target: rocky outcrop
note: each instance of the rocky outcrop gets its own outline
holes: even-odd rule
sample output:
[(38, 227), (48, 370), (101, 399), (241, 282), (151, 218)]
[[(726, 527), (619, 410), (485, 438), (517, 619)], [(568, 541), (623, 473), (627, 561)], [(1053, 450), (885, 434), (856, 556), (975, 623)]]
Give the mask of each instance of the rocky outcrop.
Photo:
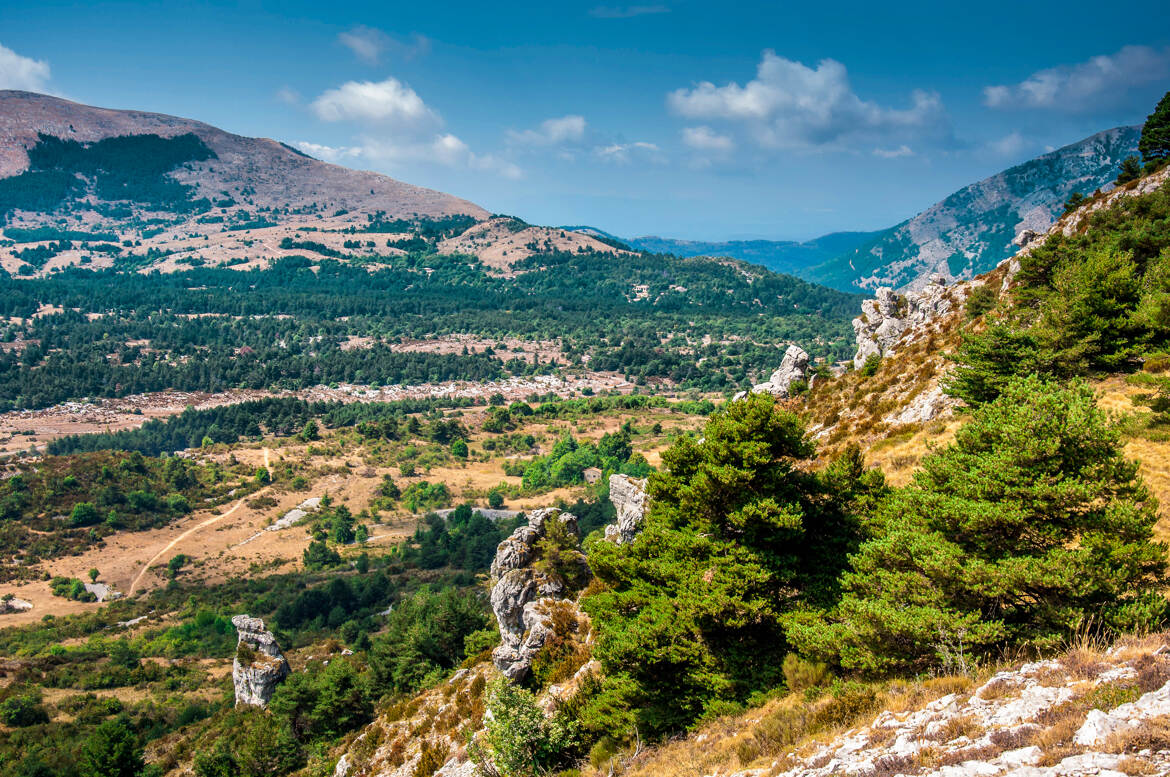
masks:
[[(490, 598), (501, 636), (501, 643), (493, 652), (493, 661), (498, 670), (512, 681), (519, 681), (528, 675), (532, 660), (543, 646), (551, 633), (550, 607), (568, 593), (564, 581), (537, 568), (533, 563), (537, 555), (537, 544), (545, 535), (549, 522), (560, 521), (574, 536), (579, 534), (575, 516), (555, 508), (544, 508), (531, 512), (527, 525), (518, 528), (498, 546), (496, 556), (491, 566), (492, 589)], [(586, 576), (588, 568), (582, 555), (580, 562)]]
[(882, 711), (871, 722), (842, 733), (814, 747), (781, 755), (769, 768), (733, 772), (732, 777), (759, 777), (762, 773), (779, 777), (831, 777), (835, 775), (916, 774), (925, 777), (1076, 777), (1081, 775), (1170, 774), (1170, 750), (1147, 746), (1149, 726), (1170, 719), (1170, 662), (1165, 645), (1151, 651), (1146, 645), (1122, 645), (1096, 657), (1077, 652), (1068, 658), (1030, 663), (998, 673), (976, 688), (948, 694), (916, 708)]
[(749, 392), (740, 392), (734, 396), (733, 400), (741, 399), (751, 393), (767, 393), (780, 398), (789, 398), (794, 383), (807, 380), (809, 361), (809, 356), (803, 349), (796, 345), (790, 345), (786, 351), (779, 368), (772, 373), (768, 381), (754, 386)]
[(245, 615), (237, 615), (231, 619), (238, 632), (238, 643), (232, 674), (235, 691), (235, 702), (237, 706), (243, 704), (262, 707), (266, 707), (276, 687), (290, 672), (289, 666), (278, 646), (274, 635), (266, 629), (263, 620)]
[(959, 405), (959, 401), (945, 393), (942, 388), (936, 383), (912, 398), (897, 410), (885, 416), (882, 420), (892, 426), (897, 426), (915, 424), (923, 424), (951, 411)]
[(33, 604), (29, 601), (9, 595), (0, 598), (0, 614), (23, 612), (33, 609)]
[(480, 732), (483, 718), (483, 693), (491, 677), (487, 664), (480, 664), (473, 668), (459, 670), (448, 681), (421, 692), (406, 704), (390, 705), (390, 711), (382, 713), (347, 744), (334, 769), (333, 777), (415, 777), (419, 775), (438, 777), (474, 777), (479, 773), (467, 754), (468, 732)]
[(913, 339), (926, 334), (930, 323), (955, 309), (956, 301), (943, 276), (934, 274), (922, 290), (899, 295), (889, 288), (878, 288), (875, 299), (862, 302), (862, 315), (852, 321), (858, 348), (853, 360), (854, 368), (859, 370), (871, 356), (885, 357), (894, 353), (896, 346), (906, 337)]
[(605, 529), (605, 539), (616, 544), (630, 544), (637, 534), (648, 510), (648, 496), (646, 491), (647, 483), (646, 479), (633, 478), (623, 474), (613, 474), (609, 479), (610, 499), (616, 509), (617, 514), (615, 523), (607, 525)]

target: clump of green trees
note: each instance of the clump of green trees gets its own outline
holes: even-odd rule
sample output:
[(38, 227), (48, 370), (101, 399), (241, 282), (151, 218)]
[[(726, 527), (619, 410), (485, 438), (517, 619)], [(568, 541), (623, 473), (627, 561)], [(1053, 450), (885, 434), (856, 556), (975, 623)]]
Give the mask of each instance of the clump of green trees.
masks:
[(1020, 647), (1049, 652), (1085, 628), (1107, 635), (1160, 626), (1167, 617), (1167, 600), (1157, 592), (1166, 579), (1166, 546), (1153, 540), (1156, 506), (1088, 385), (1027, 377), (1007, 380), (998, 398), (976, 409), (953, 443), (930, 454), (911, 484), (889, 489), (878, 472), (865, 470), (855, 448), (818, 471), (808, 466), (813, 450), (800, 420), (763, 395), (730, 404), (711, 418), (699, 439), (683, 438), (664, 454), (665, 473), (650, 476), (651, 508), (640, 535), (631, 545), (592, 542), (588, 555), (597, 579), (584, 601), (598, 635), (593, 654), (604, 667), (604, 678), (578, 706), (582, 730), (598, 737), (617, 731), (664, 734), (736, 708), (763, 691), (785, 686), (785, 657), (793, 652), (849, 673), (876, 676), (953, 668), (954, 660), (982, 661)]

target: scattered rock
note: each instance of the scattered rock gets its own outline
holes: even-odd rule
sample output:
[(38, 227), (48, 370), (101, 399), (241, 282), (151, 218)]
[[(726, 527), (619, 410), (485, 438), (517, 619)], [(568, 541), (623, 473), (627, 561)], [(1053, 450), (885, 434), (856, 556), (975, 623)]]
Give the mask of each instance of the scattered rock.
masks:
[[(973, 691), (949, 694), (911, 711), (883, 711), (871, 722), (838, 735), (814, 749), (788, 753), (784, 767), (766, 772), (781, 777), (865, 777), (876, 774), (912, 774), (928, 777), (1124, 777), (1120, 767), (1126, 755), (1095, 751), (1113, 736), (1147, 720), (1170, 715), (1170, 684), (1110, 711), (1090, 710), (1074, 738), (1074, 749), (1048, 750), (1030, 742), (1051, 726), (1044, 713), (1103, 685), (1132, 683), (1136, 675), (1134, 660), (1102, 665), (1099, 675), (1089, 683), (1056, 659), (1031, 663), (998, 673)], [(1141, 752), (1148, 774), (1170, 774), (1170, 750)], [(756, 770), (736, 771), (728, 777), (752, 777)]]
[(1135, 701), (1121, 705), (1112, 711), (1091, 710), (1087, 716), (1085, 722), (1075, 735), (1074, 741), (1079, 745), (1092, 746), (1103, 744), (1113, 733), (1140, 726), (1143, 721), (1153, 718), (1170, 715), (1170, 681), (1159, 689), (1145, 694)]
[(609, 497), (616, 509), (617, 515), (615, 523), (607, 525), (605, 529), (605, 539), (616, 544), (630, 544), (636, 536), (648, 510), (648, 496), (646, 491), (647, 483), (646, 479), (636, 479), (623, 474), (615, 474), (610, 477), (609, 485), (610, 489)]
[(8, 597), (0, 598), (0, 614), (23, 612), (33, 609), (33, 604), (26, 600), (12, 596)]
[(941, 387), (936, 384), (930, 388), (920, 393), (902, 407), (883, 418), (882, 421), (893, 426), (925, 423), (953, 410), (959, 404), (958, 400), (945, 394)]
[(103, 583), (84, 583), (85, 590), (94, 595), (97, 602), (102, 602), (115, 600), (123, 598), (124, 594)]
[(290, 674), (290, 668), (279, 648), (273, 634), (265, 628), (264, 620), (246, 615), (237, 615), (231, 619), (238, 632), (238, 645), (232, 673), (235, 691), (236, 706), (243, 704), (266, 707), (278, 683)]

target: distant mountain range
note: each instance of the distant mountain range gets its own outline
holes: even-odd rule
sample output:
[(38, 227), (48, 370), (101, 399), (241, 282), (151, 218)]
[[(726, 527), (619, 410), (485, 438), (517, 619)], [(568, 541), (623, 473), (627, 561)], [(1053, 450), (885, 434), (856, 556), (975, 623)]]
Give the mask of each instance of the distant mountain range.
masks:
[[(95, 108), (41, 94), (0, 90), (0, 218), (13, 245), (0, 246), (0, 265), (9, 272), (47, 271), (83, 261), (103, 266), (134, 257), (155, 269), (172, 270), (183, 264), (262, 263), (311, 249), (324, 256), (355, 255), (380, 261), (405, 253), (420, 239), (442, 253), (470, 253), (503, 272), (535, 253), (611, 253), (624, 248), (652, 253), (736, 258), (844, 291), (872, 291), (880, 286), (913, 288), (935, 273), (959, 280), (984, 272), (1012, 253), (1012, 239), (1022, 230), (1046, 231), (1072, 192), (1088, 193), (1111, 184), (1124, 157), (1136, 153), (1140, 127), (1117, 127), (1011, 168), (958, 191), (905, 222), (878, 232), (837, 232), (809, 241), (740, 240), (719, 242), (690, 241), (651, 236), (620, 238), (591, 227), (546, 228), (498, 216), (469, 201), (370, 172), (358, 171), (319, 161), (275, 140), (237, 136), (198, 121), (153, 113)], [(97, 254), (72, 244), (85, 235), (105, 245)], [(439, 221), (426, 228), (395, 225), (395, 219)], [(392, 233), (402, 238), (358, 240), (356, 233)]]
[(702, 256), (727, 256), (762, 265), (774, 271), (798, 275), (808, 267), (827, 262), (878, 237), (881, 232), (836, 232), (806, 242), (757, 240), (739, 240), (720, 242), (688, 241), (652, 236), (632, 238), (622, 241), (634, 248), (655, 253), (668, 253), (683, 257)]
[(655, 236), (619, 238), (589, 227), (568, 228), (619, 241), (635, 249), (681, 256), (724, 256), (744, 260), (844, 291), (872, 291), (881, 286), (911, 288), (922, 285), (929, 276), (938, 273), (952, 280), (969, 278), (989, 270), (1015, 251), (1011, 241), (1025, 228), (1042, 233), (1054, 223), (1073, 192), (1087, 194), (1112, 183), (1124, 158), (1136, 153), (1141, 127), (1121, 127), (1104, 131), (1011, 168), (963, 188), (914, 217), (891, 228), (874, 232), (838, 232), (805, 242), (759, 240), (712, 242), (680, 240)]
[(1074, 191), (1089, 194), (1112, 183), (1124, 158), (1136, 154), (1141, 127), (1121, 127), (1104, 131), (1011, 168), (962, 189), (910, 219), (824, 263), (800, 270), (798, 276), (842, 290), (873, 290), (882, 285), (898, 288), (921, 286), (931, 274), (939, 273), (952, 280), (969, 278), (993, 268), (1000, 261), (1014, 253), (1012, 239), (1024, 229), (1045, 232), (1063, 212), (1063, 205)]

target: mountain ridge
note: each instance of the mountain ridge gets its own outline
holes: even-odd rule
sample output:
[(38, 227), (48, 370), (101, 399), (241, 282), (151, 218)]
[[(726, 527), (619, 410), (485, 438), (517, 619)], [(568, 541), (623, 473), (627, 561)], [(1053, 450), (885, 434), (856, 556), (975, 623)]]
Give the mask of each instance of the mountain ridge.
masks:
[(915, 216), (878, 234), (873, 240), (803, 272), (803, 278), (841, 289), (874, 291), (877, 287), (919, 288), (933, 275), (941, 274), (949, 281), (971, 278), (989, 270), (1014, 253), (1013, 239), (1024, 230), (1043, 233), (1060, 217), (1064, 203), (1073, 192), (1089, 193), (1110, 186), (1124, 157), (1136, 154), (1140, 126), (1124, 126), (1102, 131), (963, 187)]
[(458, 197), (417, 186), (376, 173), (349, 169), (312, 158), (277, 140), (237, 135), (197, 120), (144, 111), (101, 108), (32, 92), (0, 90), (0, 179), (16, 175), (29, 168), (29, 152), (42, 134), (87, 143), (118, 136), (155, 134), (166, 139), (191, 132), (205, 142), (219, 158), (173, 173), (175, 180), (195, 186), (203, 196), (221, 196), (224, 191), (236, 196), (246, 189), (255, 190), (249, 196), (253, 204), (270, 207), (287, 206), (296, 208), (319, 203), (328, 207), (373, 213), (379, 210), (391, 216), (464, 214), (481, 220), (491, 215), (486, 209)]

